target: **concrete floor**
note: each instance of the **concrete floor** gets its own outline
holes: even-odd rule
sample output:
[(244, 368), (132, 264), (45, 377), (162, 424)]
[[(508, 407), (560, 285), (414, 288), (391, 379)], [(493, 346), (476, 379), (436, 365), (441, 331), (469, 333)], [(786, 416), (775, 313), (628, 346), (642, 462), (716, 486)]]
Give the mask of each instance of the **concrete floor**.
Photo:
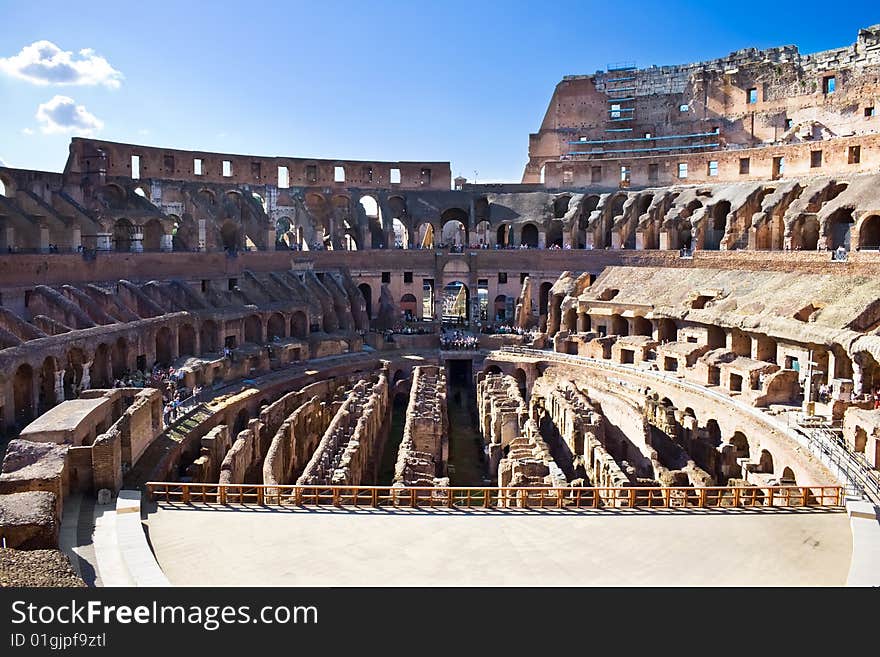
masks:
[(173, 585), (414, 586), (576, 585), (581, 586), (671, 586), (844, 585), (853, 549), (848, 517), (841, 512), (806, 511), (582, 512), (546, 511), (344, 510), (175, 507), (164, 505), (148, 515), (149, 538), (159, 563)]

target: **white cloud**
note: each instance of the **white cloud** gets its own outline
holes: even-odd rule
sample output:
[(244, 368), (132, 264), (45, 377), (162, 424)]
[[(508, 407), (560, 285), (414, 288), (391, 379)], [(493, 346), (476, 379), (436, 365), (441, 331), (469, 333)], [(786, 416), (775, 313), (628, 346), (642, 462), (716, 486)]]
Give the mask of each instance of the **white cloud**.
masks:
[(113, 68), (106, 59), (95, 54), (91, 48), (83, 49), (76, 53), (61, 50), (58, 46), (46, 39), (26, 46), (16, 55), (6, 58), (0, 58), (0, 72), (40, 85), (104, 85), (110, 88), (119, 88), (124, 77), (121, 72)]
[(35, 132), (32, 128), (26, 127), (21, 130), (22, 134), (26, 136), (30, 136), (35, 134)]
[(103, 128), (103, 122), (85, 109), (84, 105), (77, 105), (74, 100), (66, 96), (56, 95), (49, 102), (39, 105), (36, 115), (37, 120), (41, 123), (40, 129), (44, 134), (73, 133), (85, 136), (89, 136)]

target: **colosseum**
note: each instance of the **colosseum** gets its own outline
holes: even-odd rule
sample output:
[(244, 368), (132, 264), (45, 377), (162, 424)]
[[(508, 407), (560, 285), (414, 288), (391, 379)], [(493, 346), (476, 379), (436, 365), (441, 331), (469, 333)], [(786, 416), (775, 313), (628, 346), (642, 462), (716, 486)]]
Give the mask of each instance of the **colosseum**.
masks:
[(590, 75), (567, 75), (556, 86), (538, 131), (528, 137), (528, 161), (520, 183), (478, 184), (453, 175), (449, 162), (361, 161), (227, 154), (73, 138), (62, 173), (0, 167), (0, 429), (4, 438), (0, 490), (1, 582), (100, 586), (235, 585), (557, 585), (877, 585), (880, 581), (880, 135), (880, 24), (860, 30), (854, 44), (808, 55), (791, 46), (737, 51), (722, 59), (646, 69), (622, 62)]

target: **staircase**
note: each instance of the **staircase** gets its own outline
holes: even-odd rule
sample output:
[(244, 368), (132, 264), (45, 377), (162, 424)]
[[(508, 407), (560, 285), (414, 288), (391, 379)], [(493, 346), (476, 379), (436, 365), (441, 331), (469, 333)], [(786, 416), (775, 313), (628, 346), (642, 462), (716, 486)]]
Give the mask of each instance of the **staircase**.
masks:
[(160, 465), (174, 450), (178, 449), (189, 434), (199, 425), (212, 415), (211, 411), (205, 404), (199, 403), (167, 427), (165, 431), (151, 443), (131, 470), (124, 475), (124, 488), (144, 490), (147, 482), (155, 478), (153, 474)]

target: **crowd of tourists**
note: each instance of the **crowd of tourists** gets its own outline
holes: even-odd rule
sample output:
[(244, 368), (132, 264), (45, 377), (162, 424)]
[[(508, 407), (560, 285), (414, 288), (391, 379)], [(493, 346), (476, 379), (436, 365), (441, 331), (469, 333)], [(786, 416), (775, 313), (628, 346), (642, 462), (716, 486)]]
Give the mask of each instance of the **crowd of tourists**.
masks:
[(479, 342), (478, 338), (458, 330), (448, 331), (444, 330), (441, 334), (440, 343), (441, 349), (448, 350), (474, 350), (479, 348)]

